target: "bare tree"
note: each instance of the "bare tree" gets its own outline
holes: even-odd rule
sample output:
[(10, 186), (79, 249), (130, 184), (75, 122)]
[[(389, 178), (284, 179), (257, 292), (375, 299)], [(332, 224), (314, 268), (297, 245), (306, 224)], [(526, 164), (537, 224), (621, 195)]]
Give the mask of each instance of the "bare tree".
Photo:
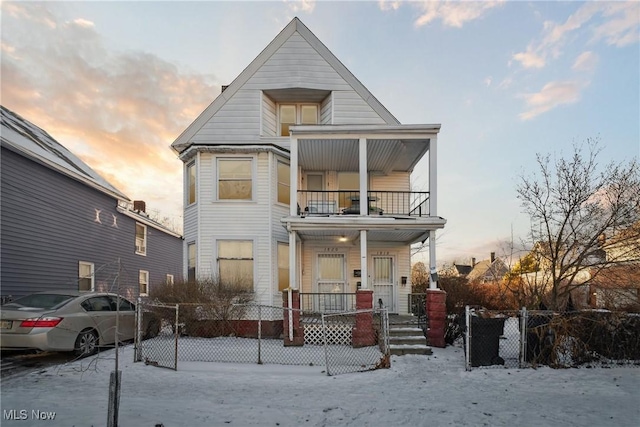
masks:
[(531, 176), (522, 176), (516, 190), (524, 211), (530, 217), (531, 229), (528, 238), (533, 249), (532, 264), (536, 264), (535, 273), (545, 281), (546, 303), (549, 309), (562, 309), (573, 291), (581, 287), (585, 287), (604, 269), (612, 265), (631, 262), (638, 259), (640, 244), (640, 166), (636, 158), (627, 162), (611, 163), (601, 168), (597, 161), (601, 150), (598, 139), (587, 139), (586, 146), (574, 146), (571, 157), (553, 159), (548, 155), (537, 155), (538, 172)]

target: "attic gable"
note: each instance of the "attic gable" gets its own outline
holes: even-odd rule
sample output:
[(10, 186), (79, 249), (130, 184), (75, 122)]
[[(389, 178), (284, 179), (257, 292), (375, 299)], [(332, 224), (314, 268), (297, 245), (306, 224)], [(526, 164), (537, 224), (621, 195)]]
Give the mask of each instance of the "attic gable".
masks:
[[(314, 90), (328, 94), (332, 91), (342, 94), (349, 92), (357, 94), (355, 102), (368, 108), (379, 124), (399, 124), (399, 122), (329, 50), (298, 18), (294, 18), (241, 73), (200, 115), (170, 146), (179, 154), (199, 139), (207, 140), (210, 135), (215, 135), (217, 126), (225, 120), (237, 120), (239, 114), (244, 114), (249, 118), (256, 118), (261, 108), (255, 96), (247, 94), (252, 90), (261, 90), (268, 96), (275, 94), (284, 94), (283, 90), (302, 93)], [(256, 136), (260, 133), (259, 126), (249, 122), (244, 126), (249, 127), (254, 126)], [(286, 78), (282, 78), (282, 70), (287, 70)]]

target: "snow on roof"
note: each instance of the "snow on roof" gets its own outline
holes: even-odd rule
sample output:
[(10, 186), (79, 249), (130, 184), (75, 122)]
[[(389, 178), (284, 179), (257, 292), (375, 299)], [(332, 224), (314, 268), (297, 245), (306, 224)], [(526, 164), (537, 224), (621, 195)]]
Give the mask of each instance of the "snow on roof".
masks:
[(0, 105), (1, 115), (1, 139), (3, 144), (7, 144), (25, 156), (30, 157), (62, 173), (91, 186), (106, 194), (121, 200), (129, 200), (129, 198), (113, 186), (76, 156), (53, 138), (45, 131), (7, 108)]

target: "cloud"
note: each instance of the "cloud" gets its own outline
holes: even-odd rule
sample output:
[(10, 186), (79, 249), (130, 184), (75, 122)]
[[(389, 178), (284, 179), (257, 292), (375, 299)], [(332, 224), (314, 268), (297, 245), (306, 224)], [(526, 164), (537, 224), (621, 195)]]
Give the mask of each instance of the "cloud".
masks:
[(579, 55), (576, 59), (572, 67), (573, 70), (578, 71), (593, 71), (597, 64), (599, 59), (597, 55), (590, 51), (586, 51)]
[[(513, 55), (513, 59), (517, 61), (525, 68), (541, 68), (545, 66), (548, 58), (557, 58), (562, 55), (562, 50), (566, 44), (581, 39), (573, 35), (582, 31), (591, 32), (590, 41), (605, 40), (607, 44), (622, 47), (640, 41), (640, 3), (632, 1), (630, 2), (587, 2), (580, 7), (562, 23), (548, 21), (544, 22), (540, 40), (529, 44), (525, 52), (519, 52)], [(596, 19), (600, 19), (601, 23), (595, 23)]]
[(523, 120), (530, 120), (537, 116), (553, 109), (559, 106), (577, 102), (580, 98), (580, 92), (586, 85), (582, 83), (574, 81), (558, 81), (547, 83), (539, 92), (524, 94), (519, 97), (524, 98), (528, 108), (529, 109), (518, 116)]
[[(169, 145), (219, 93), (219, 86), (214, 83), (214, 77), (187, 73), (170, 63), (145, 52), (118, 52), (106, 48), (100, 35), (89, 21), (80, 18), (64, 23), (38, 3), (9, 4), (12, 18), (3, 17), (3, 44), (13, 49), (12, 55), (3, 54), (1, 60), (2, 83), (1, 94), (2, 104), (41, 127), (131, 198), (147, 200), (149, 204), (163, 200), (171, 200), (171, 213), (178, 216), (182, 206), (182, 164), (170, 150)], [(55, 25), (41, 25), (43, 19), (40, 13)], [(5, 12), (7, 2), (1, 6)]]
[(312, 13), (315, 8), (316, 0), (282, 0), (287, 4), (290, 11), (296, 13), (303, 12), (308, 14)]
[(419, 16), (415, 21), (415, 25), (419, 27), (440, 19), (445, 26), (460, 28), (466, 23), (483, 17), (488, 11), (503, 4), (505, 0), (479, 1), (472, 2), (447, 0), (441, 1), (432, 1), (428, 0), (415, 2), (404, 3), (396, 1), (390, 1), (380, 0), (378, 4), (380, 9), (384, 11), (392, 10), (396, 10), (403, 4), (409, 4), (413, 7), (418, 9)]
[(490, 76), (488, 77), (486, 77), (483, 82), (487, 87), (491, 86), (492, 82), (492, 77)]

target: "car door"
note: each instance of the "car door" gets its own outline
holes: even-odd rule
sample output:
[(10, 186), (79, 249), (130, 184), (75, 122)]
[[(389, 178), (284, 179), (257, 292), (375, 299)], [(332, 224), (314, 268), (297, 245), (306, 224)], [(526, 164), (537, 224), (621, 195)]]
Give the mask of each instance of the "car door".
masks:
[(81, 304), (89, 319), (90, 327), (92, 327), (98, 331), (100, 339), (100, 345), (105, 345), (115, 343), (115, 325), (116, 317), (115, 306), (110, 297), (106, 295), (90, 297)]
[[(119, 312), (118, 335), (120, 342), (130, 340), (134, 338), (136, 329), (135, 318), (135, 307), (131, 302), (120, 296)], [(118, 297), (111, 295), (110, 297), (113, 302), (112, 307), (117, 307), (117, 303)]]

